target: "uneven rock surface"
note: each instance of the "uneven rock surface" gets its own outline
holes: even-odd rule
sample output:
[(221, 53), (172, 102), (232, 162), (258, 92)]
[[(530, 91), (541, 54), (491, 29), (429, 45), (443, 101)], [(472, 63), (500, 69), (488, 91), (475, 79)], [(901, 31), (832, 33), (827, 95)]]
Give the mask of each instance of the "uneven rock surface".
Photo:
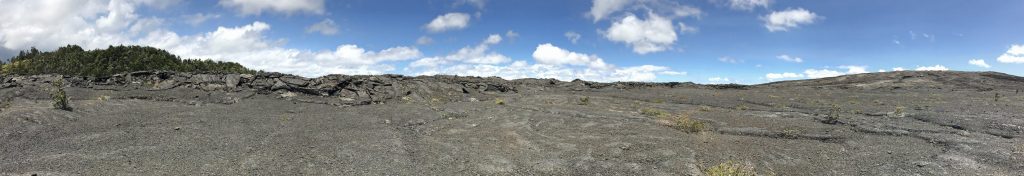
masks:
[[(763, 175), (1020, 175), (1024, 167), (1024, 92), (1024, 78), (994, 72), (893, 72), (852, 75), (822, 79), (779, 82), (760, 85), (701, 85), (689, 83), (603, 83), (541, 79), (504, 80), (499, 78), (440, 76), (409, 77), (396, 75), (360, 76), (331, 75), (313, 79), (276, 73), (246, 74), (206, 74), (163, 72), (138, 72), (103, 78), (45, 75), (0, 77), (0, 175), (454, 175), (704, 175), (704, 169), (730, 161)], [(50, 98), (51, 82), (62, 78), (73, 111), (53, 110)], [(695, 130), (680, 123), (681, 118), (706, 124), (706, 128)]]

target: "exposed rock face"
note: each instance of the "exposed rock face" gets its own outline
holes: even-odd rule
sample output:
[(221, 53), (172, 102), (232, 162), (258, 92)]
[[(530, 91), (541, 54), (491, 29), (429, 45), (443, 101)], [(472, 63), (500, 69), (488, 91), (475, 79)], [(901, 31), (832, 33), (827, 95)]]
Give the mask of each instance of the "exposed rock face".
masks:
[(333, 101), (321, 103), (340, 105), (355, 105), (379, 103), (390, 101), (467, 101), (471, 98), (485, 98), (499, 94), (515, 93), (521, 91), (543, 91), (547, 89), (558, 89), (579, 91), (594, 89), (626, 89), (652, 87), (700, 86), (692, 83), (644, 83), (634, 82), (612, 83), (601, 83), (582, 81), (565, 82), (552, 79), (523, 79), (510, 81), (495, 77), (424, 76), (412, 77), (397, 75), (365, 75), (361, 76), (339, 75), (330, 75), (317, 78), (307, 78), (279, 73), (243, 74), (200, 74), (156, 71), (146, 71), (121, 74), (102, 78), (53, 75), (16, 76), (1, 77), (0, 87), (37, 86), (44, 86), (53, 80), (63, 78), (72, 86), (86, 88), (113, 90), (143, 90), (152, 91), (176, 89), (192, 89), (210, 92), (229, 92), (252, 91), (261, 94), (282, 94), (290, 92), (294, 95), (327, 98)]

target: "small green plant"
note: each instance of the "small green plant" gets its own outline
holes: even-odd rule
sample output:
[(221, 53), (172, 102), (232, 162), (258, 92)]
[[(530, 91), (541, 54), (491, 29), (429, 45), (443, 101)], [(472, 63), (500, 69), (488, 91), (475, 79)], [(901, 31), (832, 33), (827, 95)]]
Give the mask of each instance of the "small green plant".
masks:
[(699, 105), (699, 110), (703, 112), (706, 112), (711, 111), (711, 107), (710, 106), (702, 105), (700, 107)]
[(784, 138), (794, 139), (799, 138), (802, 133), (804, 133), (799, 128), (793, 127), (789, 127), (791, 128), (786, 128), (782, 130), (782, 131), (779, 135)]
[(51, 97), (53, 102), (53, 108), (61, 110), (70, 111), (73, 109), (69, 106), (68, 102), (68, 98), (63, 88), (64, 84), (62, 79), (57, 79), (59, 80), (52, 82), (53, 89)]
[(740, 104), (742, 105), (738, 105), (734, 108), (737, 110), (745, 110), (749, 109), (749, 107), (745, 105)]
[(667, 102), (663, 99), (655, 99), (651, 102), (655, 103), (659, 103), (659, 104)]
[(890, 117), (906, 117), (905, 107), (901, 106), (896, 106), (894, 110), (890, 115)]
[(704, 122), (691, 118), (689, 114), (681, 114), (676, 116), (674, 122), (674, 126), (678, 129), (685, 132), (692, 133), (696, 133), (708, 130), (708, 126)]
[(641, 108), (640, 111), (641, 114), (644, 115), (651, 117), (666, 117), (670, 114), (666, 111), (662, 110), (648, 107), (649, 108)]
[(733, 161), (725, 161), (727, 162), (705, 169), (704, 174), (708, 176), (752, 176), (756, 175), (753, 168), (745, 167), (740, 164)]
[(840, 123), (839, 119), (840, 119), (841, 108), (836, 104), (832, 104), (832, 106), (829, 110), (828, 114), (826, 114), (826, 118), (824, 122), (824, 123), (831, 124), (836, 124)]
[(496, 105), (504, 105), (506, 104), (504, 100), (501, 98), (495, 98), (494, 101)]
[(583, 97), (580, 97), (578, 103), (578, 105), (588, 105), (590, 104), (589, 97), (585, 97), (587, 96)]

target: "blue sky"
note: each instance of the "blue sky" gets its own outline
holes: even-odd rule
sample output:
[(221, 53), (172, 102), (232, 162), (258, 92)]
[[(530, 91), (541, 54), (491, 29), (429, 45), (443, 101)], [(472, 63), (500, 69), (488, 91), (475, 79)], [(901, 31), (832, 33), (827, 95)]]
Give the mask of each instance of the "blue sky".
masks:
[(816, 78), (856, 73), (902, 70), (939, 70), (996, 71), (1024, 76), (1024, 1), (1012, 0), (971, 1), (929, 0), (889, 1), (885, 0), (833, 1), (797, 0), (575, 0), (562, 1), (520, 0), (361, 0), (339, 1), (307, 0), (283, 1), (252, 0), (187, 1), (145, 0), (0, 0), (0, 56), (6, 58), (31, 46), (49, 50), (69, 43), (96, 49), (118, 44), (155, 46), (185, 57), (232, 61), (254, 68), (313, 77), (328, 74), (379, 74), (392, 73), (410, 75), (451, 74), (473, 76), (498, 76), (508, 79), (529, 77), (605, 81), (690, 81), (702, 83), (730, 83), (753, 84), (782, 80)]

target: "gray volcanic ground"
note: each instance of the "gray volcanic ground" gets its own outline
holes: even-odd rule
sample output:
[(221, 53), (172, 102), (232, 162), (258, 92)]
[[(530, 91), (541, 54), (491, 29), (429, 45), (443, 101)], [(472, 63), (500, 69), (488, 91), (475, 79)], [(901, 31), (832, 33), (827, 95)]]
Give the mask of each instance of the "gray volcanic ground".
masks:
[[(0, 87), (0, 175), (478, 175), (704, 175), (705, 170), (721, 163), (734, 163), (763, 175), (1021, 175), (1024, 165), (1024, 94), (1024, 78), (993, 72), (896, 72), (863, 74), (813, 80), (790, 81), (751, 86), (678, 83), (599, 83), (580, 81), (567, 82), (545, 79), (504, 80), (496, 78), (456, 77), (450, 76), (406, 77), (394, 75), (368, 76), (328, 76), (311, 79), (273, 73), (253, 75), (192, 74), (167, 72), (139, 72), (104, 78), (66, 77), (51, 75), (1, 77)], [(64, 79), (73, 111), (55, 110), (50, 103), (51, 81)], [(706, 125), (702, 129), (686, 125), (695, 122)]]

